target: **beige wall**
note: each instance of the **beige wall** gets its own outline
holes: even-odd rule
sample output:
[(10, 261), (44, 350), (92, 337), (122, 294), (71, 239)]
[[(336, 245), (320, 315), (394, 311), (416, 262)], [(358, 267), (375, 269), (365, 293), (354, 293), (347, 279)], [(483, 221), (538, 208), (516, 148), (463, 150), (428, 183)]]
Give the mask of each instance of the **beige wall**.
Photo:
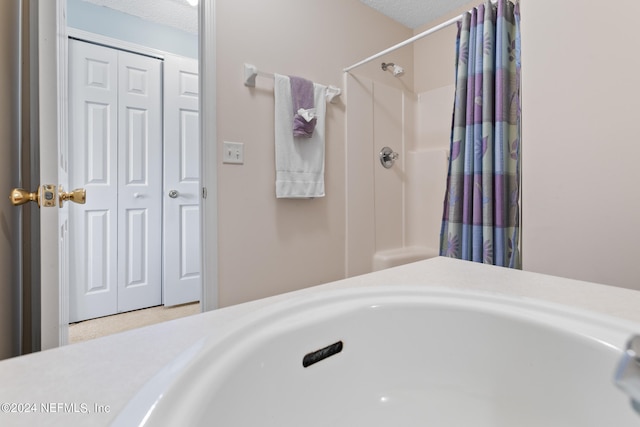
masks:
[[(264, 71), (300, 75), (322, 83), (344, 87), (342, 68), (412, 35), (410, 31), (354, 1), (335, 0), (309, 3), (306, 20), (301, 20), (298, 1), (219, 0), (218, 5), (218, 148), (224, 140), (245, 142), (245, 165), (237, 166), (218, 164), (219, 188), (220, 305), (223, 306), (341, 278), (346, 275), (346, 198), (362, 195), (369, 200), (371, 190), (357, 184), (346, 193), (347, 170), (362, 153), (357, 149), (349, 151), (350, 162), (345, 161), (346, 99), (328, 107), (326, 167), (327, 198), (313, 200), (276, 200), (274, 195), (273, 108), (272, 81), (259, 77), (255, 90), (242, 86), (242, 63), (251, 62)], [(640, 12), (640, 2), (623, 0), (624, 7), (617, 3), (616, 19), (601, 19), (602, 9), (584, 8), (581, 1), (521, 0), (523, 41), (523, 267), (528, 270), (640, 289), (640, 264), (633, 258), (640, 253), (640, 192), (634, 190), (634, 182), (640, 182), (640, 171), (633, 163), (640, 155), (633, 127), (638, 111), (629, 95), (640, 95), (633, 83), (639, 59), (633, 53), (633, 12)], [(402, 63), (408, 74), (401, 80), (380, 74), (379, 60), (358, 69), (356, 74), (417, 94), (415, 141), (405, 141), (405, 150), (448, 149), (454, 78), (455, 24), (381, 60)], [(472, 2), (439, 22), (477, 5)], [(367, 233), (361, 238), (375, 245)], [(432, 208), (441, 211), (441, 203)]]
[[(252, 63), (265, 72), (298, 75), (320, 83), (344, 88), (342, 69), (376, 52), (411, 36), (411, 31), (354, 0), (328, 0), (304, 2), (304, 8), (297, 0), (217, 0), (217, 94), (219, 207), (219, 304), (224, 306), (322, 283), (345, 277), (346, 178), (345, 115), (345, 98), (327, 107), (325, 174), (326, 197), (312, 200), (275, 200), (273, 81), (258, 76), (256, 88), (250, 89), (243, 85), (243, 62)], [(245, 165), (222, 164), (221, 146), (223, 141), (244, 142)], [(407, 71), (407, 81), (412, 83), (412, 50), (408, 47), (388, 58), (402, 64)], [(379, 76), (382, 72), (378, 61), (357, 70), (365, 75)]]
[[(640, 289), (640, 263), (636, 259), (640, 254), (640, 192), (636, 188), (640, 175), (637, 160), (640, 156), (640, 147), (635, 126), (640, 109), (637, 104), (640, 94), (636, 81), (640, 60), (635, 54), (638, 44), (634, 19), (640, 12), (640, 3), (634, 0), (623, 0), (609, 13), (598, 7), (586, 7), (580, 0), (521, 0), (522, 20), (522, 51), (523, 147), (522, 151), (523, 263), (526, 270), (631, 288)], [(452, 66), (455, 25), (415, 43), (415, 87), (419, 95), (418, 145), (437, 148), (448, 141), (454, 79)], [(473, 1), (461, 10), (475, 6)]]
[(638, 52), (637, 18), (640, 14), (640, 1), (621, 0), (603, 7), (592, 7), (579, 0), (526, 0), (522, 6), (523, 92), (523, 255), (524, 269), (631, 288), (640, 289), (640, 191), (637, 186), (640, 181), (640, 142), (637, 129), (640, 93), (637, 83), (640, 66)]

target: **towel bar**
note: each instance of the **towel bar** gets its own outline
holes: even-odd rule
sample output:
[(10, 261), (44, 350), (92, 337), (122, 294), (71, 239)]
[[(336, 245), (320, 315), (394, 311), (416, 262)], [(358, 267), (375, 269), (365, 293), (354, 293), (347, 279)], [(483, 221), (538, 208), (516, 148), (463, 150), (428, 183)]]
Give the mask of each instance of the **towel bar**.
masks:
[[(255, 87), (256, 85), (255, 81), (257, 76), (260, 76), (269, 78), (273, 78), (275, 76), (271, 73), (266, 73), (258, 70), (255, 65), (244, 63), (244, 85), (248, 87)], [(334, 103), (335, 98), (340, 96), (342, 92), (340, 88), (333, 86), (328, 86), (327, 89), (326, 98), (329, 103)]]

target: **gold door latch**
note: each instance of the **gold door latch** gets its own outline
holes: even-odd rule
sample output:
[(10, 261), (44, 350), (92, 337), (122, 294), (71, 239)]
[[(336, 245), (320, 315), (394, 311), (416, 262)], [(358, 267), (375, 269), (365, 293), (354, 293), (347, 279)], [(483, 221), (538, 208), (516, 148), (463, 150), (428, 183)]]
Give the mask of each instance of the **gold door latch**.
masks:
[[(21, 188), (14, 188), (11, 192), (9, 198), (11, 202), (14, 206), (22, 205), (31, 201), (36, 202), (39, 207), (52, 207), (56, 206), (56, 186), (54, 185), (49, 184), (39, 186), (38, 190), (33, 193)], [(86, 202), (86, 191), (83, 189), (77, 189), (70, 192), (64, 192), (62, 187), (59, 188), (58, 196), (60, 207), (62, 207), (64, 202), (68, 200), (76, 203), (83, 204)]]

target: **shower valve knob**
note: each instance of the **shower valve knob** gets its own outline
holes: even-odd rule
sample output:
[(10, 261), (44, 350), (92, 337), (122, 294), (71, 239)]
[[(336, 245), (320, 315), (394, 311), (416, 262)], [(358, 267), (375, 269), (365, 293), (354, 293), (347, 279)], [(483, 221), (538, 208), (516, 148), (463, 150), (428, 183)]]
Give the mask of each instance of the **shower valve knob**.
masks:
[(398, 152), (394, 152), (390, 147), (383, 147), (379, 154), (380, 161), (383, 167), (387, 168), (387, 169), (392, 167), (395, 161), (399, 156)]

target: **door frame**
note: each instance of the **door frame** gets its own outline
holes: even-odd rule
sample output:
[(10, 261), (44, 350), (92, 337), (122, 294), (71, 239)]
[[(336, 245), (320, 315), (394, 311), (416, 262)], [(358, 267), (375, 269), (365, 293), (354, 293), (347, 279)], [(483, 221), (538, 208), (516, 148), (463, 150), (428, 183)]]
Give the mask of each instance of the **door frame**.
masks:
[[(30, 175), (31, 185), (52, 184), (58, 186), (60, 177), (58, 167), (59, 143), (65, 140), (66, 120), (66, 63), (57, 61), (59, 57), (66, 58), (66, 46), (60, 41), (66, 38), (65, 29), (58, 24), (65, 23), (66, 0), (43, 1), (29, 0), (30, 57), (29, 61), (31, 86), (35, 92), (30, 99), (31, 118)], [(64, 274), (65, 269), (60, 264), (60, 252), (58, 227), (60, 214), (58, 206), (32, 210), (32, 232), (30, 236), (31, 277), (32, 287), (36, 288), (31, 316), (33, 323), (31, 351), (44, 350), (65, 344), (68, 340), (68, 310), (66, 306), (68, 283)]]
[[(201, 310), (208, 311), (218, 308), (217, 187), (217, 167), (204, 167), (217, 164), (216, 121), (216, 110), (215, 0), (201, 0), (199, 4), (199, 53), (200, 117), (201, 185), (204, 197), (201, 212), (203, 284)], [(40, 169), (41, 179), (49, 180), (57, 176), (58, 143), (67, 133), (68, 124), (65, 115), (58, 113), (66, 110), (66, 87), (68, 54), (67, 49), (66, 0), (30, 0), (35, 9), (36, 19), (30, 33), (38, 42), (36, 55), (39, 69), (53, 71), (39, 74), (39, 90), (36, 108), (39, 112), (40, 141), (36, 150), (47, 153), (34, 161), (33, 169)], [(40, 242), (33, 242), (40, 247), (40, 259), (32, 260), (35, 268), (40, 270), (40, 334), (41, 350), (66, 344), (68, 339), (68, 306), (65, 301), (68, 291), (59, 271), (57, 228), (53, 234), (41, 229)], [(57, 209), (41, 209), (41, 216), (55, 217), (57, 222)]]
[(218, 295), (219, 291), (218, 276), (218, 239), (217, 190), (218, 186), (217, 169), (217, 128), (216, 113), (217, 109), (216, 96), (216, 11), (216, 0), (199, 0), (199, 41), (200, 127), (201, 153), (201, 179), (204, 197), (201, 210), (202, 256), (203, 283), (201, 307), (203, 312), (218, 309)]

